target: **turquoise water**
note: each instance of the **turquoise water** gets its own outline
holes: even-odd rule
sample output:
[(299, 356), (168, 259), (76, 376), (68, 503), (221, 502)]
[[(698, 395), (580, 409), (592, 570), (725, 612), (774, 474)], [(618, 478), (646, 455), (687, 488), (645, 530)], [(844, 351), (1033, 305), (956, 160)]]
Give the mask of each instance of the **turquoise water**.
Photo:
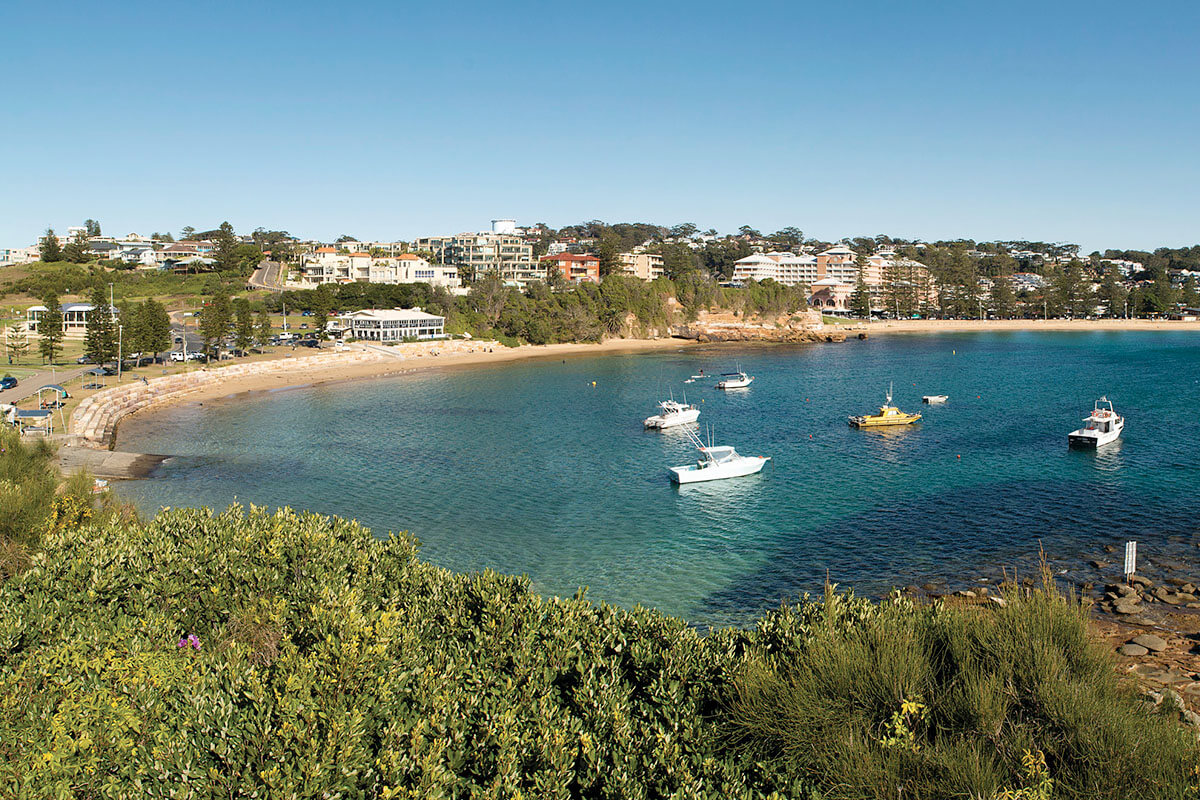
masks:
[[(149, 513), (165, 505), (286, 505), (356, 518), (379, 532), (407, 529), (421, 540), (424, 558), (454, 569), (525, 573), (542, 592), (571, 593), (585, 585), (594, 599), (653, 606), (701, 624), (743, 623), (755, 612), (830, 581), (870, 594), (928, 581), (968, 582), (1006, 567), (1027, 567), (1041, 544), (1068, 576), (1084, 577), (1080, 561), (1133, 537), (1146, 557), (1194, 553), (1200, 531), (1200, 336), (1187, 333), (1100, 332), (913, 335), (881, 337), (835, 345), (683, 348), (655, 353), (527, 362), (286, 391), (174, 408), (124, 424), (122, 446), (172, 455), (149, 480), (122, 483), (118, 489)], [(644, 432), (640, 423), (660, 396), (687, 392), (718, 441), (774, 460), (760, 476), (676, 488), (668, 482), (666, 467), (693, 461), (695, 453), (680, 432)], [(1068, 451), (1065, 438), (1103, 393), (1128, 420), (1123, 440), (1099, 453)], [(924, 422), (904, 429), (857, 431), (845, 417), (877, 408), (891, 380), (901, 409), (925, 412)], [(685, 385), (688, 374), (728, 370), (738, 364), (758, 378), (749, 390), (721, 393), (708, 381)], [(922, 407), (922, 394), (950, 394), (946, 406)]]

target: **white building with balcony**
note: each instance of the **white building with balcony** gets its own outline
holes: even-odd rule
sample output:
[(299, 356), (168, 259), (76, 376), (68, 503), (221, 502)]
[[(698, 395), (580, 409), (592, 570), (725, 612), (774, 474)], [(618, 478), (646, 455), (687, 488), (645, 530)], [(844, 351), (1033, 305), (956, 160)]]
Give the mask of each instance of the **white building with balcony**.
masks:
[(340, 330), (353, 339), (384, 343), (397, 342), (414, 339), (421, 340), (445, 338), (445, 318), (423, 312), (419, 309), (393, 309), (387, 310), (365, 309), (348, 313), (336, 318), (335, 330)]

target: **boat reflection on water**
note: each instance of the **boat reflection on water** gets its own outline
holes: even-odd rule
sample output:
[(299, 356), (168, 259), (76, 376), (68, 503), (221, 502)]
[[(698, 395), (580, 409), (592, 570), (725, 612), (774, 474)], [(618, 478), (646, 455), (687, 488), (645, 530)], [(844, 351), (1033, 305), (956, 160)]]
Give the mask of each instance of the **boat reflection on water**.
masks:
[(1117, 472), (1125, 465), (1126, 459), (1122, 453), (1124, 439), (1118, 439), (1100, 448), (1069, 448), (1067, 452), (1071, 458), (1085, 459), (1092, 461), (1098, 470), (1104, 472)]

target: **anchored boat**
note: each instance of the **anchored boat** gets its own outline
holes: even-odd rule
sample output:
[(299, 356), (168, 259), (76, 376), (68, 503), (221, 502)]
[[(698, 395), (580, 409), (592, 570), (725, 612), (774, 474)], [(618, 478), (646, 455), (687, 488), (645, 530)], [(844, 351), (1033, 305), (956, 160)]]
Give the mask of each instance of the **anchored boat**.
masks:
[(686, 396), (684, 402), (673, 401), (673, 398), (659, 403), (660, 413), (649, 417), (644, 420), (644, 427), (648, 429), (656, 429), (660, 430), (678, 425), (696, 422), (700, 413), (697, 406), (686, 404)]
[(770, 457), (755, 456), (749, 457), (739, 455), (732, 446), (720, 446), (706, 445), (695, 431), (685, 427), (685, 432), (703, 456), (696, 463), (670, 468), (671, 480), (678, 484), (709, 481), (755, 474), (761, 471)]
[(922, 399), (925, 404), (945, 404), (948, 400), (948, 395), (925, 395)]
[(745, 372), (739, 371), (738, 372), (722, 374), (722, 378), (715, 387), (724, 390), (749, 387), (755, 378), (746, 374)]
[(889, 386), (885, 404), (881, 406), (878, 414), (851, 416), (848, 419), (850, 425), (857, 428), (907, 425), (917, 422), (922, 418), (922, 414), (913, 414), (904, 412), (892, 405), (893, 397), (893, 387)]
[(1125, 423), (1124, 418), (1116, 414), (1111, 402), (1104, 396), (1095, 402), (1092, 414), (1083, 420), (1085, 426), (1068, 434), (1069, 447), (1095, 448), (1111, 443), (1120, 437)]

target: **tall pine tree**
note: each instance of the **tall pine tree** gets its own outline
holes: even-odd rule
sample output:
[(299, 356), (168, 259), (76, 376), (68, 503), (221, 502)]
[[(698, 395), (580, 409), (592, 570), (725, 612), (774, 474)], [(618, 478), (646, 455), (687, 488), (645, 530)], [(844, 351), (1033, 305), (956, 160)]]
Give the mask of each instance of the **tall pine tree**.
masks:
[(89, 255), (89, 242), (85, 232), (80, 231), (71, 238), (63, 249), (62, 253), (62, 257), (69, 262), (80, 264), (87, 262)]
[(93, 308), (89, 313), (85, 337), (85, 355), (91, 363), (103, 364), (117, 357), (117, 331), (110, 304), (103, 285), (98, 283), (92, 291), (90, 301)]
[(219, 347), (228, 334), (232, 317), (230, 296), (225, 286), (221, 284), (201, 313), (200, 326), (200, 331), (204, 341), (204, 350), (207, 358), (211, 355), (214, 347)]
[(871, 301), (869, 289), (866, 283), (862, 270), (860, 269), (854, 291), (849, 300), (849, 305), (851, 313), (862, 318), (870, 318), (871, 314)]
[(39, 351), (44, 361), (53, 365), (61, 351), (61, 346), (64, 335), (62, 310), (57, 295), (51, 291), (42, 301), (47, 310), (38, 321)]
[(249, 351), (254, 342), (254, 324), (249, 301), (243, 298), (239, 298), (233, 302), (233, 306), (235, 318), (235, 347), (241, 355), (246, 355)]
[(39, 250), (40, 260), (44, 263), (62, 261), (62, 251), (59, 240), (53, 229), (54, 228), (47, 228), (44, 236), (39, 246)]

